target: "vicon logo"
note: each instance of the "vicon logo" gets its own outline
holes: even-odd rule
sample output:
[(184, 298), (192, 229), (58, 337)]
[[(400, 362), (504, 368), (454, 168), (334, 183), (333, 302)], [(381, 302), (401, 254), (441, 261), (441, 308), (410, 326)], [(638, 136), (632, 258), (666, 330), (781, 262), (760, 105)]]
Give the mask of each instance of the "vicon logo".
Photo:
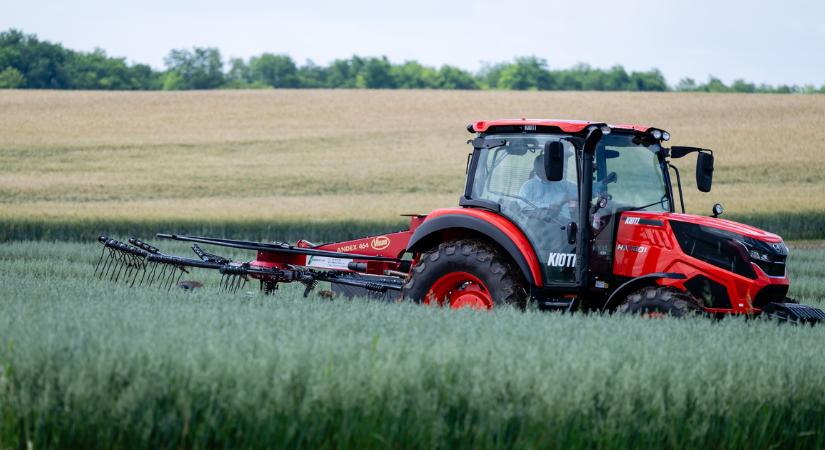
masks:
[(381, 250), (385, 249), (391, 245), (391, 241), (388, 237), (384, 236), (379, 236), (372, 239), (370, 245), (374, 250)]

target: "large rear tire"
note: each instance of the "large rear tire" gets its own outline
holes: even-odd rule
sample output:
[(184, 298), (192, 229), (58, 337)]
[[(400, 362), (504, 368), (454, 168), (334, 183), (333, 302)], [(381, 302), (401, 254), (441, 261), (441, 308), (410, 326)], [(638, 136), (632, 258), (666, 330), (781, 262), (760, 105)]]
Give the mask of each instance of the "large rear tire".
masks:
[(684, 317), (699, 315), (702, 310), (697, 300), (689, 293), (672, 287), (652, 286), (646, 287), (627, 296), (626, 300), (617, 308), (617, 312), (634, 315), (639, 315), (649, 317), (659, 317), (663, 316)]
[(510, 305), (523, 309), (526, 305), (527, 291), (522, 276), (509, 257), (490, 245), (472, 238), (446, 242), (422, 254), (417, 263), (413, 268), (411, 277), (404, 287), (402, 295), (417, 302), (455, 308), (491, 309), (495, 307)]

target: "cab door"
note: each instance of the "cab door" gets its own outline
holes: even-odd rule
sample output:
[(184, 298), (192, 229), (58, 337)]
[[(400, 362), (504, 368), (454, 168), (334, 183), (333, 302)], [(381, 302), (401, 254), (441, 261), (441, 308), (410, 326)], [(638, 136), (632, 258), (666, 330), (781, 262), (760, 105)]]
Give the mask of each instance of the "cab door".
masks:
[(575, 285), (576, 245), (568, 240), (568, 230), (578, 226), (578, 166), (573, 145), (569, 142), (561, 140), (565, 147), (564, 179), (555, 182), (547, 181), (543, 167), (544, 149), (547, 142), (560, 140), (563, 135), (535, 134), (501, 134), (486, 136), (487, 139), (500, 139), (506, 141), (506, 145), (495, 148), (485, 149), (480, 153), (472, 188), (472, 198), (490, 201), (500, 204), (500, 212), (518, 226), (531, 243), (543, 268), (544, 284), (554, 286)]

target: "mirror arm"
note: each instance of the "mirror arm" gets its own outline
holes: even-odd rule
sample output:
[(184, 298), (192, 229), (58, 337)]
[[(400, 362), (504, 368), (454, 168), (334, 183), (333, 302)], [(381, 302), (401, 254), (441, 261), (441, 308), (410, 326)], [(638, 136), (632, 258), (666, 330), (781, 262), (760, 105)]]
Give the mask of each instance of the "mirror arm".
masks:
[(668, 162), (668, 166), (673, 169), (676, 175), (678, 189), (679, 193), (681, 209), (683, 214), (685, 213), (685, 208), (682, 187), (680, 173), (677, 167)]

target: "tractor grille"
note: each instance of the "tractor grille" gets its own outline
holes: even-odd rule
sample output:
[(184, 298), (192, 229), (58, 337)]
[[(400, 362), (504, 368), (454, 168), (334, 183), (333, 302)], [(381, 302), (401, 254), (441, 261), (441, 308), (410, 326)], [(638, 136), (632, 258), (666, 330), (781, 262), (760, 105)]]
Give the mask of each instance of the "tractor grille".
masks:
[[(760, 267), (768, 276), (777, 277), (783, 277), (785, 274), (786, 265), (785, 264), (785, 258), (784, 256), (772, 262), (759, 260), (752, 258), (752, 261)], [(781, 262), (779, 259), (781, 258)]]
[(757, 264), (768, 276), (777, 277), (785, 277), (785, 265), (788, 253), (787, 247), (782, 242), (771, 243), (744, 236), (737, 233), (711, 227), (685, 222), (671, 221), (671, 226), (680, 246), (685, 253), (693, 257), (734, 273), (753, 279), (758, 278), (750, 262)]
[(757, 278), (750, 263), (747, 250), (738, 238), (745, 238), (734, 233), (686, 222), (672, 221), (670, 223), (676, 238), (683, 252), (688, 255), (723, 269), (752, 279)]
[(753, 301), (752, 306), (762, 309), (767, 304), (773, 302), (780, 303), (784, 302), (788, 291), (788, 285), (768, 285), (759, 291)]

